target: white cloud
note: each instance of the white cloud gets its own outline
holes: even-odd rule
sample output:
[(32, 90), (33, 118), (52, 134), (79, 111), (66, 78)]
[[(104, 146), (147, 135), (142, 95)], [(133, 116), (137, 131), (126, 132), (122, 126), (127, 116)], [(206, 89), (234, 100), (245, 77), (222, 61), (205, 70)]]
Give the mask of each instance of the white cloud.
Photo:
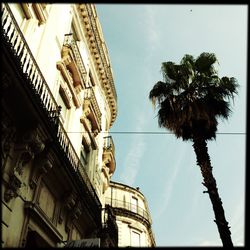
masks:
[[(143, 135), (134, 135), (134, 136), (131, 142), (131, 146), (129, 151), (125, 159), (123, 169), (124, 169), (122, 173), (121, 172), (121, 177), (122, 181), (128, 185), (133, 186), (134, 183), (136, 179), (137, 174), (140, 168), (140, 163), (146, 148), (146, 145), (144, 140)], [(143, 131), (145, 126), (146, 121), (145, 112), (138, 117), (137, 118), (137, 125), (135, 131)]]
[(202, 246), (222, 246), (222, 243), (218, 241), (212, 240), (205, 240), (201, 242), (197, 245)]
[(151, 6), (146, 5), (145, 7), (146, 19), (146, 23), (145, 28), (146, 26), (146, 32), (148, 33), (148, 37), (149, 45), (151, 51), (149, 52), (153, 53), (156, 48), (157, 50), (158, 45), (160, 41), (159, 33), (157, 29), (156, 17), (156, 13)]
[(231, 226), (232, 239), (235, 246), (243, 246), (244, 244), (244, 222), (246, 220), (241, 218), (244, 217), (244, 212), (243, 214), (244, 208), (244, 204), (243, 197), (244, 196), (240, 197), (238, 202), (236, 204), (234, 212), (231, 223), (229, 223), (229, 226)]
[(145, 150), (145, 144), (142, 140), (135, 142), (135, 140), (132, 141), (134, 142), (133, 144), (129, 151), (129, 152), (126, 157), (124, 165), (125, 168), (121, 175), (121, 179), (128, 185), (133, 186), (134, 183), (138, 172), (140, 168), (140, 162)]
[(165, 195), (162, 200), (163, 200), (158, 211), (157, 211), (155, 219), (156, 220), (161, 217), (162, 214), (164, 213), (168, 206), (173, 193), (174, 184), (178, 176), (179, 171), (182, 166), (183, 168), (183, 159), (185, 159), (185, 152), (186, 154), (188, 144), (185, 144), (184, 147), (178, 157), (172, 168), (174, 170), (171, 176), (166, 180), (166, 184), (163, 188), (163, 194), (165, 194)]

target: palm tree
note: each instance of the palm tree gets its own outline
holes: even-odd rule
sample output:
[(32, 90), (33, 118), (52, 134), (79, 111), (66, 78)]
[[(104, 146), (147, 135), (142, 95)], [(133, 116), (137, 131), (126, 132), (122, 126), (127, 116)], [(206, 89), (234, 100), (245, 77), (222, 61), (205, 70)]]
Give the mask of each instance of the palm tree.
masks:
[(185, 141), (190, 140), (193, 142), (193, 146), (196, 156), (198, 166), (199, 164), (203, 179), (203, 185), (208, 189), (204, 192), (208, 193), (214, 210), (215, 220), (224, 247), (233, 247), (230, 230), (227, 222), (225, 218), (224, 211), (217, 187), (215, 178), (213, 176), (211, 163), (207, 148), (207, 140), (215, 139), (217, 130), (218, 118), (223, 118), (227, 119), (231, 113), (230, 106), (230, 98), (234, 98), (237, 93), (238, 84), (235, 78), (224, 77), (220, 78), (214, 66), (217, 61), (215, 54), (204, 52), (195, 59), (190, 55), (185, 55), (182, 59), (179, 65), (172, 62), (163, 62), (161, 69), (164, 81), (158, 81), (150, 91), (149, 98), (154, 104), (158, 103), (158, 122), (160, 127), (165, 127), (174, 133), (177, 138), (181, 138)]

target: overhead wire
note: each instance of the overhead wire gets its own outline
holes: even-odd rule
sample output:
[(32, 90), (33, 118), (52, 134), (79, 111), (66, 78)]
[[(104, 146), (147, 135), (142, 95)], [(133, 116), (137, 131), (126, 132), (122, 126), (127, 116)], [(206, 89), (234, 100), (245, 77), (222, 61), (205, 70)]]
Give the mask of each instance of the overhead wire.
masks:
[[(172, 132), (165, 132), (149, 131), (106, 131), (108, 132), (103, 131), (99, 133), (110, 134), (146, 134), (158, 135), (165, 134), (175, 134)], [(228, 135), (246, 135), (246, 132), (218, 132), (215, 134)], [(88, 133), (90, 132), (82, 131), (84, 132), (69, 131), (66, 133)], [(89, 133), (94, 133), (92, 132), (91, 132)]]

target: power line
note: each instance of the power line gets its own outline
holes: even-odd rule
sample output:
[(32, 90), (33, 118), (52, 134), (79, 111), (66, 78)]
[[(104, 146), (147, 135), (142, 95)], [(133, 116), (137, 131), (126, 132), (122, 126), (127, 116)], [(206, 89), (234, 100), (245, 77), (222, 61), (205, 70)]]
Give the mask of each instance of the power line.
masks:
[[(108, 134), (147, 134), (158, 135), (169, 134), (173, 134), (174, 136), (174, 133), (170, 132), (164, 132), (148, 131), (113, 131), (114, 132), (110, 131), (106, 132), (101, 132), (99, 133)], [(246, 133), (244, 132), (218, 132), (215, 134), (228, 135), (246, 135)], [(79, 133), (83, 134), (86, 133), (90, 133), (88, 132), (79, 132), (69, 131), (66, 133)]]
[[(146, 131), (142, 132), (138, 131), (122, 131), (118, 132), (114, 131), (115, 132), (109, 132), (110, 134), (114, 133), (112, 134), (175, 134), (171, 132), (160, 132)], [(225, 134), (229, 135), (227, 134), (238, 135), (244, 135), (247, 133), (241, 132), (219, 132), (215, 134)]]

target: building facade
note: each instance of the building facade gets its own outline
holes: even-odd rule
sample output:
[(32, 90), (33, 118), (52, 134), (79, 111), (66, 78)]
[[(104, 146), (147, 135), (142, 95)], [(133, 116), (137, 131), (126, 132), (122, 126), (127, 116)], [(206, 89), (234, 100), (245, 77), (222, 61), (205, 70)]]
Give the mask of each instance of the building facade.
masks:
[(139, 188), (135, 188), (125, 185), (121, 183), (111, 181), (106, 194), (106, 206), (111, 207), (114, 214), (115, 215), (118, 228), (118, 247), (156, 247), (154, 236), (152, 229), (152, 222), (148, 207), (147, 202), (143, 194), (139, 190)]
[(114, 145), (109, 130), (117, 116), (117, 98), (109, 56), (94, 4), (68, 4), (22, 3), (2, 3), (2, 33), (1, 117), (2, 211), (2, 247), (59, 247), (71, 242), (82, 239), (94, 239), (101, 246), (117, 246), (117, 226), (112, 210), (105, 207), (105, 193), (115, 170)]

